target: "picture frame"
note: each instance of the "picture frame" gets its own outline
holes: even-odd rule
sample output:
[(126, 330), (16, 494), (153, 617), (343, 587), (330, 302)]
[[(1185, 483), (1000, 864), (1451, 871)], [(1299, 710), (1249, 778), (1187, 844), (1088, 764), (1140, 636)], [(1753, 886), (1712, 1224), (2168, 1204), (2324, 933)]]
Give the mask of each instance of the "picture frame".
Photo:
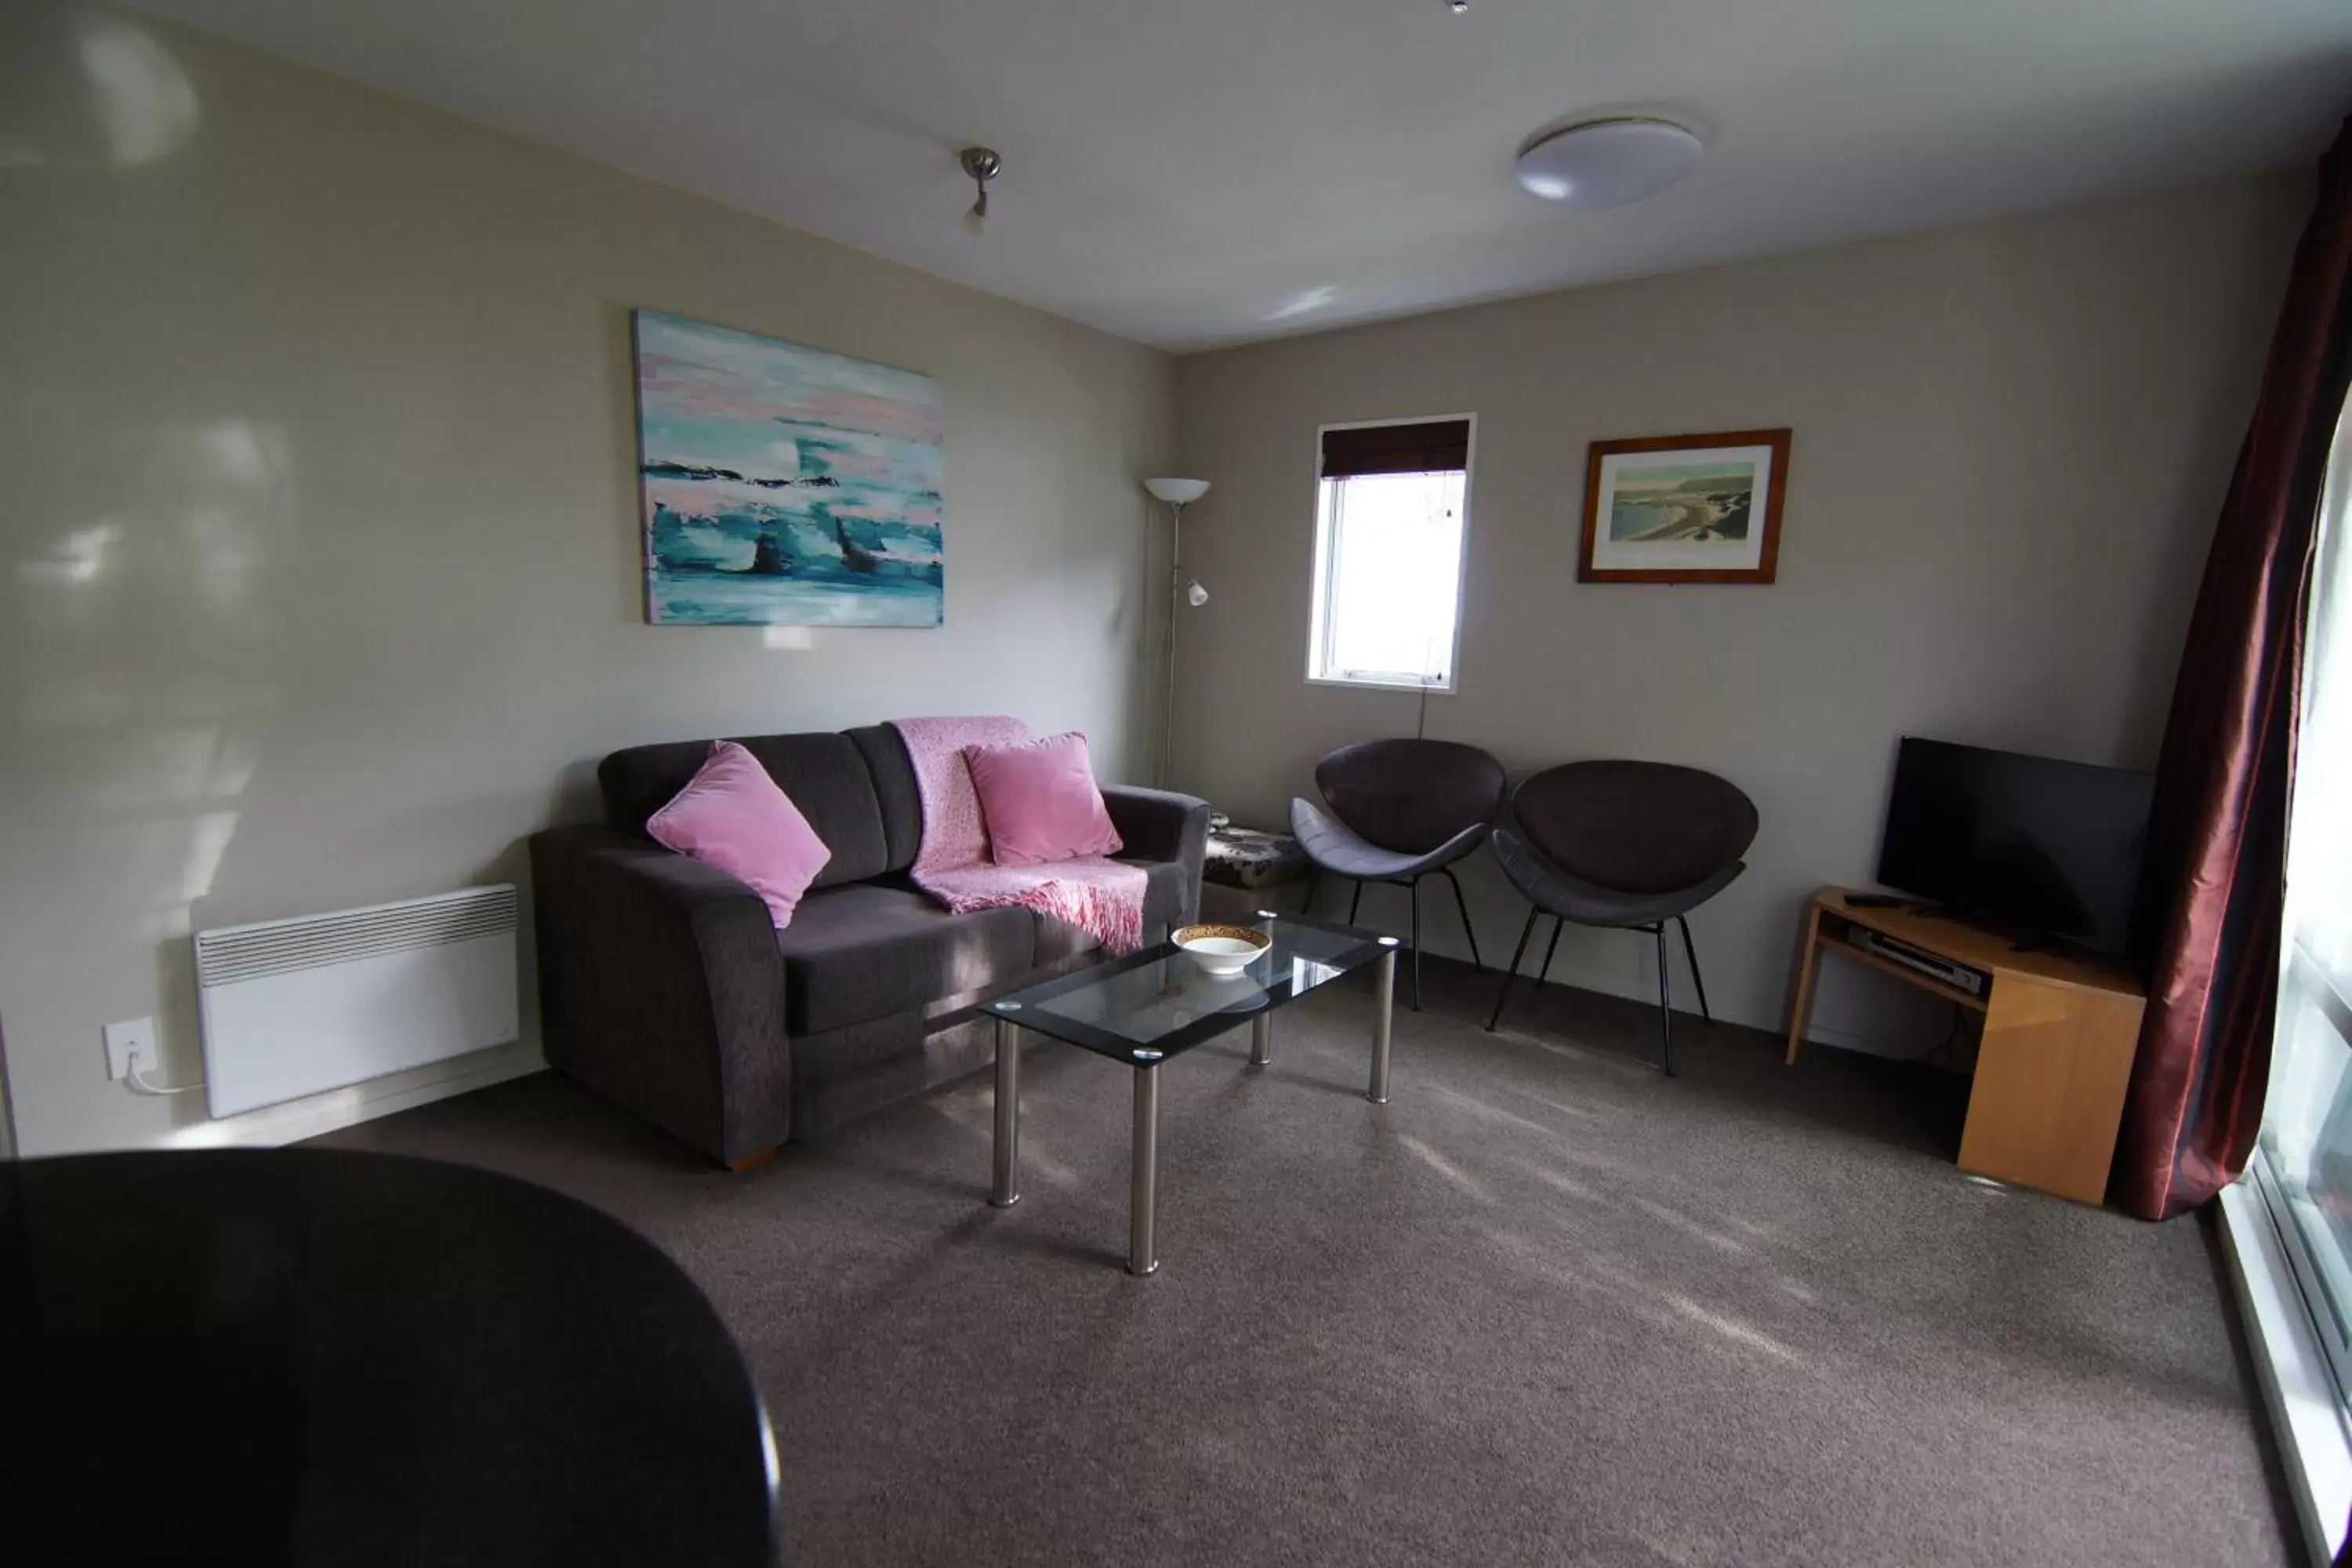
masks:
[(1584, 583), (1710, 584), (1770, 584), (1774, 582), (1792, 431), (1785, 427), (1592, 442), (1590, 447), (1578, 580)]
[(944, 622), (943, 480), (944, 419), (940, 385), (928, 375), (656, 310), (637, 310), (633, 318), (646, 621), (651, 625), (936, 627)]

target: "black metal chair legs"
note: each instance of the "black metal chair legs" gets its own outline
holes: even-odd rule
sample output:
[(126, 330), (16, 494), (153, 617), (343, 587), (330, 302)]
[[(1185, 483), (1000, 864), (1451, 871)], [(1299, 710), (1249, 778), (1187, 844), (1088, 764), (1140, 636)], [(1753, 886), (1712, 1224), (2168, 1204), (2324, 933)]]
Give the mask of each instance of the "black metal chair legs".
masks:
[(1493, 1032), (1496, 1027), (1510, 989), (1539, 917), (1539, 911), (1531, 906), (1512, 957), (1502, 976), (1495, 1005), (1486, 1027), (1487, 1032)]
[[(1661, 1028), (1661, 1065), (1664, 1077), (1675, 1077), (1672, 1059), (1670, 973), (1664, 921), (1650, 925), (1630, 928), (1654, 936), (1657, 964)], [(1488, 1032), (1496, 1031), (1524, 955), (1543, 911), (1532, 905), (1514, 952), (1498, 987), (1496, 1001), (1486, 1027)], [(1705, 1024), (1712, 1024), (1693, 940), (1685, 919), (1676, 915), (1675, 924), (1679, 925)], [(1554, 930), (1535, 982), (1539, 990), (1547, 978), (1564, 921), (1555, 915)]]
[(1670, 972), (1668, 965), (1664, 922), (1661, 921), (1648, 929), (1654, 937), (1658, 975), (1661, 1031), (1662, 1071), (1665, 1077), (1675, 1077), (1671, 1050), (1671, 1033)]
[(1706, 998), (1701, 972), (1686, 918), (1676, 915), (1675, 920), (1680, 929), (1687, 960), (1697, 995), (1704, 1021), (1711, 1026), (1712, 1019)]
[(1465, 933), (1472, 953), (1474, 967), (1483, 969), (1483, 960), (1479, 952), (1473, 924), (1466, 905), (1466, 901), (1457, 879), (1450, 868), (1441, 868), (1437, 874), (1444, 876), (1452, 886)]
[[(1410, 927), (1412, 953), (1412, 970), (1410, 1005), (1413, 1011), (1421, 1011), (1421, 951), (1423, 946), (1419, 894), (1422, 878), (1415, 877), (1387, 884), (1407, 888), (1411, 902)], [(1443, 876), (1452, 885), (1464, 931), (1475, 969), (1484, 967), (1463, 889), (1450, 868), (1437, 868), (1433, 874)], [(1358, 880), (1350, 903), (1348, 924), (1357, 924), (1364, 882)]]
[(1422, 940), (1419, 893), (1421, 879), (1415, 877), (1408, 882), (1410, 908), (1410, 940), (1412, 952), (1412, 1009), (1416, 1012), (1422, 1010)]

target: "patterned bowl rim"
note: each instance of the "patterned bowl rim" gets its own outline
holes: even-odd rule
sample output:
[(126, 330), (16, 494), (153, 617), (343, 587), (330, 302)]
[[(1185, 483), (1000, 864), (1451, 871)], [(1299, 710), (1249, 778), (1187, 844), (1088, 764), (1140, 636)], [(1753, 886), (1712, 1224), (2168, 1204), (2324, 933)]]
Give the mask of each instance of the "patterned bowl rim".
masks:
[(1201, 940), (1225, 939), (1244, 942), (1261, 951), (1270, 947), (1272, 938), (1265, 932), (1250, 927), (1228, 924), (1195, 924), (1181, 928), (1171, 933), (1171, 940), (1181, 948)]

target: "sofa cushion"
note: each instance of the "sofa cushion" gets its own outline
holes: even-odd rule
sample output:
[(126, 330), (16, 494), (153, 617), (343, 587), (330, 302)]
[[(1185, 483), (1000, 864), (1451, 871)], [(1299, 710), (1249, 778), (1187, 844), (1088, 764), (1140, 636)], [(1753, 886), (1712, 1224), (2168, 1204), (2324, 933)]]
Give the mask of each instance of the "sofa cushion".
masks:
[(667, 847), (727, 872), (759, 893), (778, 929), (790, 925), (797, 905), (829, 859), (829, 850), (803, 816), (749, 752), (732, 742), (713, 742), (709, 758), (688, 784), (646, 823), (648, 835)]
[(919, 848), (922, 809), (913, 764), (897, 731), (887, 723), (856, 728), (846, 731), (866, 760), (879, 806), (887, 846), (886, 870), (896, 873), (911, 868)]
[[(824, 840), (832, 857), (813, 885), (821, 889), (860, 881), (884, 873), (888, 855), (874, 783), (858, 746), (843, 733), (821, 732), (742, 738), (738, 742), (757, 759)], [(707, 759), (711, 742), (706, 740), (632, 747), (608, 754), (597, 767), (609, 826), (643, 837), (646, 820), (681, 790)]]
[(993, 864), (1011, 867), (1037, 866), (1081, 857), (1108, 856), (1123, 847), (1095, 781), (1085, 735), (1072, 731), (1009, 745), (966, 745), (961, 751), (981, 807)]
[(786, 1031), (794, 1036), (842, 1027), (922, 1008), (934, 1000), (980, 989), (1026, 972), (1034, 963), (1037, 921), (1024, 908), (1003, 908), (955, 915), (911, 888), (866, 883), (812, 893), (801, 902), (791, 926), (777, 932), (777, 944), (785, 967)]
[[(1136, 862), (1148, 873), (1143, 914), (1143, 928), (1147, 941), (1163, 940), (1168, 927), (1191, 921), (1198, 911), (1187, 867), (1177, 861)], [(1093, 940), (1085, 932), (1065, 921), (1045, 916), (1032, 914), (1036, 929), (1035, 963), (1045, 965), (1061, 962), (1093, 946)]]

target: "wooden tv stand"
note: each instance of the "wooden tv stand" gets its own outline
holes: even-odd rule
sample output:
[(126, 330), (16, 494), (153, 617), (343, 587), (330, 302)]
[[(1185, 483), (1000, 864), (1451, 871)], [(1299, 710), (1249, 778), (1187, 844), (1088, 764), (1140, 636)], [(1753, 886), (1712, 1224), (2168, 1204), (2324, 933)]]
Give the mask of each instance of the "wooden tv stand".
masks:
[[(2145, 1005), (2144, 988), (2119, 967), (2052, 952), (2018, 952), (2011, 939), (1953, 918), (1894, 908), (1861, 909), (1848, 903), (1849, 889), (1825, 889), (1809, 905), (1790, 1020), (1787, 1061), (1795, 1064), (1804, 1041), (1820, 953), (1831, 951), (1985, 1016), (1982, 1035), (1958, 1163), (1961, 1169), (2095, 1205), (2103, 1203)], [(1991, 976), (1983, 997), (1850, 944), (1849, 932), (1864, 927)]]

